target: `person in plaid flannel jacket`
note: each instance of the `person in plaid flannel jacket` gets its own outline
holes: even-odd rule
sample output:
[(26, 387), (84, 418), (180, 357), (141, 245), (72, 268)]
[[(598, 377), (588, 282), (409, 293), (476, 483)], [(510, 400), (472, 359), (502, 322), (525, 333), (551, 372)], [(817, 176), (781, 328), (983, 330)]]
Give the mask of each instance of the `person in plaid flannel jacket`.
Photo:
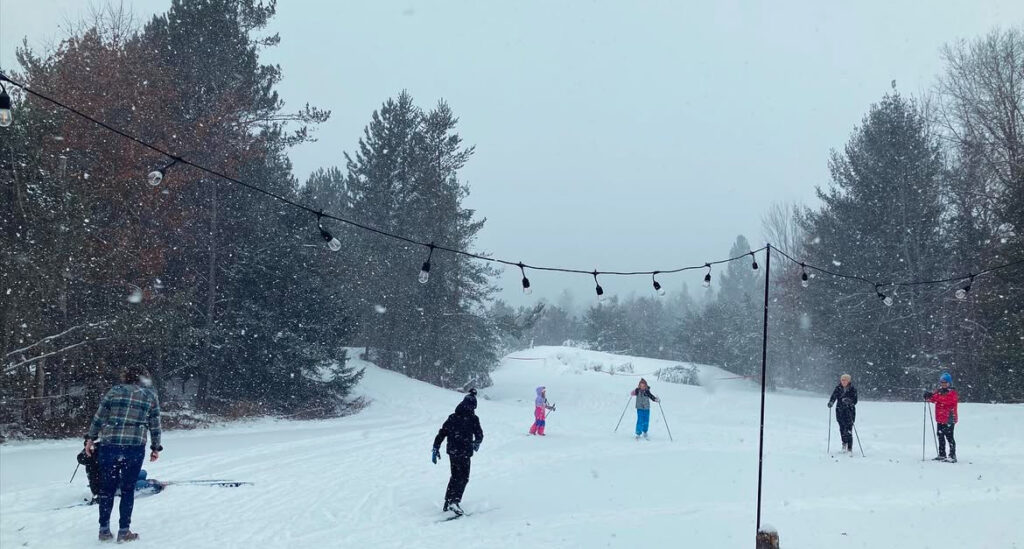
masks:
[(101, 471), (101, 482), (99, 498), (99, 541), (109, 541), (114, 539), (109, 526), (115, 494), (120, 490), (118, 542), (138, 540), (139, 535), (129, 530), (134, 503), (135, 485), (144, 460), (147, 431), (152, 435), (150, 461), (156, 461), (162, 448), (161, 444), (160, 409), (156, 393), (151, 387), (152, 381), (144, 367), (134, 365), (128, 367), (123, 377), (124, 383), (115, 386), (104, 396), (92, 421), (85, 442), (85, 452), (87, 456), (97, 455)]

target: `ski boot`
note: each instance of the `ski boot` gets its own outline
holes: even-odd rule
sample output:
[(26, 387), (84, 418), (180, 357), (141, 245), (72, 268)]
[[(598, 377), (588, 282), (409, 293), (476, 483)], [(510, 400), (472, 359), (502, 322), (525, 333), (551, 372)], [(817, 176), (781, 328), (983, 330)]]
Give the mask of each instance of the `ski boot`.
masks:
[(938, 455), (937, 457), (933, 458), (933, 461), (946, 461), (946, 459), (947, 459), (945, 455)]
[(649, 440), (648, 432), (647, 434), (646, 432), (642, 435), (645, 440)]
[(951, 454), (948, 459), (947, 462), (950, 463), (957, 463), (957, 458), (956, 456)]
[(461, 516), (465, 514), (458, 502), (454, 502), (448, 505), (448, 510), (453, 512), (457, 516)]

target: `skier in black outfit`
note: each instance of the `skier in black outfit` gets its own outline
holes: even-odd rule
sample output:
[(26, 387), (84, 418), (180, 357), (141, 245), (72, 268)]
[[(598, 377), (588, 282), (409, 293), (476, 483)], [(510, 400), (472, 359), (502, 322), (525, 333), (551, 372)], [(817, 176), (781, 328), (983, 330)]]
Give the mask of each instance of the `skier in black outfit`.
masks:
[(840, 383), (835, 388), (828, 403), (829, 409), (837, 402), (836, 417), (839, 427), (844, 451), (852, 453), (852, 444), (853, 440), (852, 429), (855, 421), (856, 411), (855, 407), (858, 401), (856, 388), (851, 384), (851, 375), (843, 374), (840, 379)]
[(477, 403), (475, 389), (471, 389), (470, 392), (456, 408), (454, 413), (449, 416), (440, 429), (434, 440), (432, 451), (432, 461), (435, 465), (440, 457), (440, 446), (444, 438), (448, 439), (446, 451), (449, 457), (451, 468), (451, 476), (447, 488), (443, 511), (452, 511), (457, 515), (464, 514), (459, 504), (469, 479), (471, 459), (474, 452), (478, 451), (483, 438), (483, 434), (478, 417), (474, 414)]
[(78, 454), (77, 459), (78, 463), (85, 466), (89, 486), (92, 497), (89, 503), (90, 505), (98, 503), (98, 499), (102, 482), (100, 465), (97, 457), (94, 453), (92, 456), (86, 455), (84, 450)]

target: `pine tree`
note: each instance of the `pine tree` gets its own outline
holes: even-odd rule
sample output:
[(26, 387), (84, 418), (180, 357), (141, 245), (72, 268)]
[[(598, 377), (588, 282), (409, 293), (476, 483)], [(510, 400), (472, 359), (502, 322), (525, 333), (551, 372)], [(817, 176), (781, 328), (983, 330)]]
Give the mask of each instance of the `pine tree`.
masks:
[[(828, 189), (817, 192), (824, 205), (801, 220), (807, 239), (805, 249), (808, 263), (822, 265), (854, 265), (859, 275), (875, 281), (924, 280), (941, 271), (946, 249), (940, 232), (943, 209), (941, 199), (943, 163), (938, 146), (926, 120), (915, 103), (893, 92), (872, 106), (861, 127), (857, 128), (842, 153), (834, 152), (830, 164), (832, 183)], [(876, 289), (862, 283), (819, 276), (807, 291), (812, 325), (834, 357), (837, 369), (853, 374), (868, 392), (909, 395), (938, 368), (942, 358), (936, 354), (935, 336), (940, 327), (932, 312), (935, 298), (926, 288), (878, 288), (895, 302), (887, 308), (876, 295)]]

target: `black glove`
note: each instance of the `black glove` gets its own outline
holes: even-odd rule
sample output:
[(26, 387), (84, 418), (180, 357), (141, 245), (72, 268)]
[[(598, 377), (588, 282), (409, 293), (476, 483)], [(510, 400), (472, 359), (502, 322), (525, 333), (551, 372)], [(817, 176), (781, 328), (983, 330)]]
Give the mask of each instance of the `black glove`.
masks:
[(928, 400), (932, 398), (933, 394), (932, 392), (926, 392), (928, 391), (924, 392), (923, 397), (926, 400)]
[(473, 444), (474, 452), (478, 452), (480, 448), (481, 444), (480, 442), (474, 442)]
[(440, 452), (438, 447), (434, 447), (432, 450), (432, 455), (431, 460), (435, 465), (440, 457)]
[(827, 405), (828, 408), (832, 408), (834, 401), (829, 401)]

